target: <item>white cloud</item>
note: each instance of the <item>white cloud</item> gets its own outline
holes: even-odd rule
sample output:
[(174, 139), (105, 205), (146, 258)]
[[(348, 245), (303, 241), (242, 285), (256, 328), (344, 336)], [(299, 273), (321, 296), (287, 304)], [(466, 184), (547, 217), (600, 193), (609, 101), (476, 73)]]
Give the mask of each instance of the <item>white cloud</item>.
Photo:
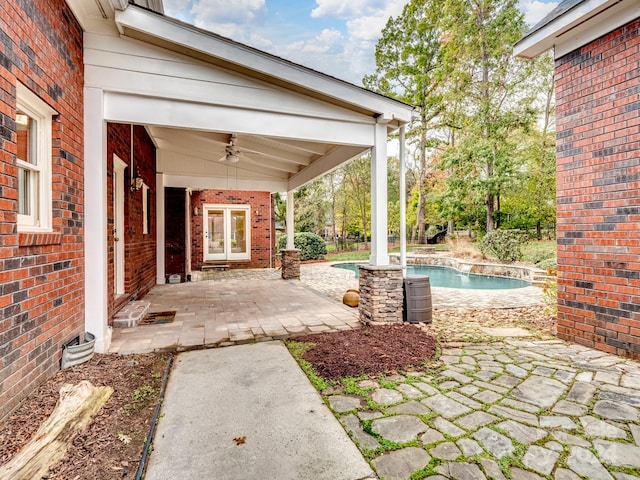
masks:
[(312, 10), (311, 15), (314, 18), (338, 18), (343, 19), (354, 18), (359, 16), (374, 15), (378, 12), (385, 9), (385, 7), (388, 2), (384, 0), (353, 0), (349, 1), (341, 0), (316, 0), (317, 7)]
[(541, 20), (552, 10), (558, 5), (558, 2), (552, 2), (546, 3), (539, 0), (520, 0), (518, 5), (520, 9), (524, 14), (526, 23), (530, 26), (537, 24)]
[(184, 15), (184, 9), (188, 9), (191, 22), (198, 27), (241, 41), (247, 41), (252, 37), (254, 28), (263, 25), (266, 18), (267, 11), (265, 0), (192, 0), (186, 4), (185, 0), (174, 0), (170, 2), (172, 9), (183, 8), (182, 14)]

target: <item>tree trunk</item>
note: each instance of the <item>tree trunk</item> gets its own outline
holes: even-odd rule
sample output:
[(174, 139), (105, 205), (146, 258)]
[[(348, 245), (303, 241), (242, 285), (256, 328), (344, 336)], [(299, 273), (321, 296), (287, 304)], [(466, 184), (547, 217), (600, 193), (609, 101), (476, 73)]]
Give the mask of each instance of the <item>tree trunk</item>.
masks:
[(54, 466), (65, 456), (69, 446), (80, 432), (85, 431), (91, 423), (93, 418), (114, 392), (112, 387), (96, 387), (86, 380), (76, 385), (64, 384), (60, 391), (60, 398), (54, 410), (50, 416), (40, 427), (29, 442), (7, 463), (0, 468), (0, 480), (24, 480), (39, 479), (47, 476), (50, 468)]
[(487, 232), (491, 232), (495, 229), (494, 220), (494, 194), (486, 194), (486, 224), (487, 222), (486, 228)]
[(413, 232), (412, 239), (414, 243), (425, 243), (425, 219), (424, 196), (424, 179), (426, 175), (426, 157), (427, 135), (427, 122), (426, 113), (422, 110), (421, 119), (421, 132), (419, 150), (420, 165), (417, 184), (418, 190), (418, 202), (416, 216), (416, 223)]

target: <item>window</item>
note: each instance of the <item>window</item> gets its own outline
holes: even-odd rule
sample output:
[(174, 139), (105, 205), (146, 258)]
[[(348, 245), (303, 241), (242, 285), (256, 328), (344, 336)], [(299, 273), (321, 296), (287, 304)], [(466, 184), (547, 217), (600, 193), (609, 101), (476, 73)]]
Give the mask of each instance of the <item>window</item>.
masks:
[(150, 208), (150, 190), (148, 186), (144, 182), (142, 186), (143, 218), (143, 234), (149, 234), (150, 228), (150, 218), (149, 214)]
[(16, 162), (18, 178), (18, 231), (50, 231), (51, 227), (51, 117), (57, 113), (19, 82), (17, 88), (16, 129), (17, 155)]
[(242, 205), (204, 205), (203, 211), (204, 219), (204, 260), (242, 260), (251, 258), (250, 231), (249, 225), (250, 219), (250, 207)]

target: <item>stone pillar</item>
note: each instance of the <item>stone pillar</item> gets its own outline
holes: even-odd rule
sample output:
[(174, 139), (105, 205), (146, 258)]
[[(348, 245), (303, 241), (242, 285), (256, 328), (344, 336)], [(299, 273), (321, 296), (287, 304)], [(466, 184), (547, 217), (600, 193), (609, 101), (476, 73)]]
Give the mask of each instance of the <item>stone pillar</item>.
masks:
[(291, 279), (300, 279), (300, 249), (281, 249), (282, 261), (282, 278), (286, 280)]
[(362, 265), (358, 268), (360, 273), (359, 286), (360, 299), (359, 306), (359, 312), (360, 322), (366, 325), (372, 322), (402, 322), (403, 316), (403, 286), (402, 267), (389, 265), (383, 266)]

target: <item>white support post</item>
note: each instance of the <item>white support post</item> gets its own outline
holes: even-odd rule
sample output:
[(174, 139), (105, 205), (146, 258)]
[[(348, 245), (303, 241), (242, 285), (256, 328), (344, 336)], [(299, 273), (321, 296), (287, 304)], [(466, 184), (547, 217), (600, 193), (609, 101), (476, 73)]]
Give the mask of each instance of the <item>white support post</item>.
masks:
[(286, 249), (291, 250), (295, 248), (294, 243), (294, 191), (292, 190), (287, 191), (286, 204)]
[(108, 286), (108, 271), (107, 240), (108, 234), (107, 205), (106, 127), (104, 117), (103, 90), (96, 88), (84, 87), (84, 156), (85, 266), (85, 329), (96, 337), (95, 352), (106, 353), (109, 349), (111, 342), (111, 329), (108, 325), (108, 303), (109, 297)]
[(405, 126), (401, 125), (399, 132), (399, 191), (399, 195), (400, 237), (400, 262), (403, 273), (403, 278), (406, 278), (407, 263), (406, 262), (406, 252), (407, 248), (406, 243), (406, 162), (405, 133)]
[(156, 174), (156, 269), (157, 273), (156, 284), (166, 284), (165, 271), (165, 196), (164, 175), (160, 173), (161, 174)]
[(387, 128), (385, 123), (379, 123), (374, 126), (375, 134), (375, 143), (371, 155), (371, 246), (370, 265), (377, 266), (389, 265), (389, 260), (387, 240), (388, 227), (387, 222)]

